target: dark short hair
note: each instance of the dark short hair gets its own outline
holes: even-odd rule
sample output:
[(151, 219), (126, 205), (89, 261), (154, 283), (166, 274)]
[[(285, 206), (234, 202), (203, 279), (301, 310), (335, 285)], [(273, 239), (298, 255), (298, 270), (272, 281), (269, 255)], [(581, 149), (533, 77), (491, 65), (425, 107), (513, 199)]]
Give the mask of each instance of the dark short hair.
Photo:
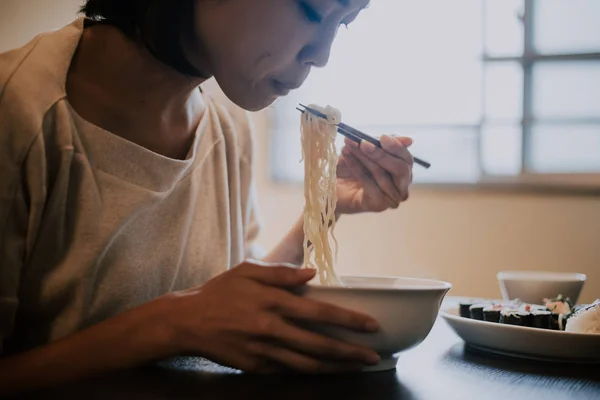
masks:
[(139, 41), (160, 61), (184, 74), (205, 78), (209, 77), (204, 73), (198, 70), (186, 59), (181, 43), (181, 38), (187, 36), (192, 37), (194, 28), (194, 0), (86, 0), (80, 11), (89, 19), (98, 23), (115, 26), (131, 39)]

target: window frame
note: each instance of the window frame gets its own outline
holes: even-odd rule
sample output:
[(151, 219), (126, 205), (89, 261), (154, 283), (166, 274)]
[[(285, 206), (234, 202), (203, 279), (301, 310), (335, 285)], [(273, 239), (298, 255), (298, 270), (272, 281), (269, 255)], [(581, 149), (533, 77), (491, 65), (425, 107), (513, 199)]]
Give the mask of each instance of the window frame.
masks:
[[(498, 191), (535, 193), (557, 195), (600, 196), (600, 173), (533, 173), (530, 163), (532, 127), (538, 121), (533, 115), (533, 70), (535, 65), (540, 62), (583, 61), (590, 60), (600, 62), (600, 52), (574, 53), (559, 53), (543, 54), (536, 51), (534, 34), (535, 0), (524, 0), (524, 9), (520, 18), (523, 24), (523, 54), (514, 56), (492, 56), (488, 54), (485, 44), (486, 24), (485, 20), (487, 1), (483, 1), (482, 8), (483, 16), (482, 21), (483, 49), (482, 56), (483, 68), (492, 63), (516, 63), (523, 69), (523, 84), (522, 88), (523, 102), (521, 113), (521, 120), (516, 122), (516, 126), (521, 126), (521, 169), (518, 175), (502, 176), (486, 173), (484, 166), (482, 140), (484, 127), (496, 125), (487, 123), (484, 109), (478, 123), (465, 125), (447, 124), (425, 124), (417, 126), (422, 129), (431, 129), (437, 127), (471, 129), (476, 133), (476, 141), (479, 178), (473, 182), (453, 182), (449, 181), (415, 182), (414, 186), (425, 189)], [(544, 119), (543, 122), (553, 124), (591, 124), (600, 126), (600, 116), (597, 118), (575, 119)], [(274, 163), (270, 162), (271, 179), (279, 183), (285, 183), (280, 179), (275, 179)], [(482, 93), (482, 103), (486, 94), (485, 81)], [(408, 128), (408, 125), (396, 125), (401, 129)], [(481, 79), (485, 79), (484, 73)], [(292, 180), (286, 180), (286, 184)]]
[[(600, 173), (571, 173), (559, 174), (537, 173), (533, 172), (530, 163), (532, 127), (538, 121), (533, 115), (533, 67), (540, 62), (583, 61), (591, 60), (600, 62), (600, 52), (576, 53), (560, 53), (542, 54), (536, 51), (534, 34), (535, 0), (524, 0), (524, 10), (521, 18), (524, 29), (524, 50), (522, 56), (490, 56), (484, 48), (483, 57), (484, 64), (494, 63), (515, 62), (519, 64), (523, 70), (523, 102), (521, 126), (522, 150), (521, 171), (519, 175), (507, 177), (498, 177), (485, 174), (481, 158), (481, 147), (479, 153), (480, 163), (480, 169), (482, 173), (481, 186), (500, 185), (515, 189), (537, 190), (548, 192), (600, 195)], [(545, 119), (544, 122), (554, 124), (597, 124), (600, 128), (600, 117), (584, 119), (557, 119), (553, 120)], [(485, 14), (486, 2), (484, 2), (483, 9)]]

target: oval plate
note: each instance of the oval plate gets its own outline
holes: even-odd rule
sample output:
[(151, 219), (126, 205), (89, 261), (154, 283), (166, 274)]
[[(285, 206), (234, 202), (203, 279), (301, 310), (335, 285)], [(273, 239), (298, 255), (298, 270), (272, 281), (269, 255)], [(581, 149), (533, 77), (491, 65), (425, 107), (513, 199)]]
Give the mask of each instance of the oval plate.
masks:
[(460, 317), (458, 307), (452, 307), (441, 310), (440, 314), (460, 337), (468, 344), (477, 349), (507, 356), (555, 362), (588, 363), (600, 363), (600, 334), (582, 334), (502, 324)]

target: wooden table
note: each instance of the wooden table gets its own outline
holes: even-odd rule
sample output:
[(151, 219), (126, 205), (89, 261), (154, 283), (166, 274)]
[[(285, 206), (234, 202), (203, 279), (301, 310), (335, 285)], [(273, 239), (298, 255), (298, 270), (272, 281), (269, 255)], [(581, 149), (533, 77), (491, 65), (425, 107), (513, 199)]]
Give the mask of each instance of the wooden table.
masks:
[(170, 361), (161, 366), (124, 372), (92, 380), (74, 383), (21, 398), (60, 399), (243, 399), (313, 400), (364, 399), (375, 400), (450, 399), (515, 400), (520, 399), (559, 400), (600, 399), (600, 365), (561, 365), (499, 357), (478, 352), (465, 346), (443, 319), (439, 318), (427, 339), (419, 346), (402, 354), (396, 371), (332, 376), (250, 376), (198, 359), (179, 359)]

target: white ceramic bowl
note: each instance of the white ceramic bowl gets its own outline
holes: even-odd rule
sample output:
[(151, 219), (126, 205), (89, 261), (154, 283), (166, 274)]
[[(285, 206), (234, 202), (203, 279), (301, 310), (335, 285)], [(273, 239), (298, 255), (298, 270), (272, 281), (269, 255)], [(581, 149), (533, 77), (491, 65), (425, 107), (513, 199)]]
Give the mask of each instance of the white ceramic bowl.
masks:
[(525, 302), (535, 304), (541, 304), (544, 298), (553, 298), (560, 294), (570, 298), (573, 303), (577, 302), (586, 279), (586, 275), (579, 273), (562, 273), (542, 271), (501, 271), (497, 276), (502, 296), (504, 300), (520, 299)]
[(303, 295), (312, 299), (333, 304), (372, 316), (378, 321), (381, 327), (380, 331), (373, 334), (359, 333), (340, 328), (320, 325), (308, 327), (315, 331), (353, 343), (372, 348), (381, 355), (381, 362), (376, 366), (365, 368), (365, 371), (379, 371), (392, 369), (396, 367), (398, 353), (420, 344), (428, 335), (437, 317), (443, 299), (452, 286), (448, 283), (439, 281), (407, 278), (388, 277), (343, 276), (339, 278), (344, 282), (345, 287), (333, 287), (309, 285), (303, 289)]

